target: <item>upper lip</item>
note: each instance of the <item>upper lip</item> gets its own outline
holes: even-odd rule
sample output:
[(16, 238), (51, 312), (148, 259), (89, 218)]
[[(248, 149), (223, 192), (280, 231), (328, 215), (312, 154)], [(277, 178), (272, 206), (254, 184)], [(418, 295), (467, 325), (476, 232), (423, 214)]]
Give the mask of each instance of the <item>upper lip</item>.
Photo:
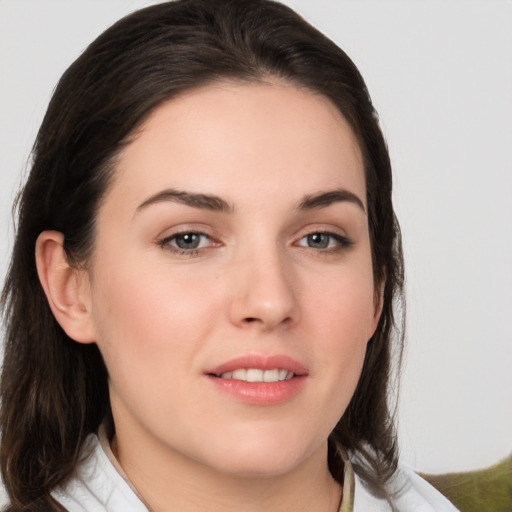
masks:
[(205, 373), (218, 376), (227, 372), (231, 372), (237, 369), (246, 368), (266, 370), (279, 369), (284, 369), (297, 375), (308, 375), (308, 369), (301, 363), (289, 356), (285, 355), (279, 355), (246, 354), (241, 356), (236, 357), (217, 366), (207, 369)]

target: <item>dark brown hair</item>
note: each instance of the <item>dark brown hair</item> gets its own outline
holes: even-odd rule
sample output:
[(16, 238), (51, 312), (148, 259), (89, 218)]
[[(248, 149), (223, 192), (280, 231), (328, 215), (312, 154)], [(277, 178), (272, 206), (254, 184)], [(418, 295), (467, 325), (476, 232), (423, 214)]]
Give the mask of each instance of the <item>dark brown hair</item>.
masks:
[(10, 267), (1, 298), (6, 332), (5, 358), (2, 372), (0, 425), (2, 434), (0, 461), (3, 480), (14, 510), (59, 510), (49, 492), (66, 481), (77, 463), (85, 438), (110, 416), (107, 371), (97, 347), (74, 342), (63, 331), (51, 313), (36, 272), (34, 250), (37, 237), (44, 229), (63, 232), (66, 255), (74, 265), (85, 264), (94, 249), (95, 215), (115, 169), (115, 160), (132, 133), (158, 105), (186, 90), (220, 80), (255, 82), (277, 79), (320, 93), (332, 101), (350, 124), (359, 141), (365, 164), (367, 199), (376, 293), (383, 295), (383, 311), (375, 334), (369, 343), (360, 381), (350, 404), (331, 435), (331, 443), (336, 442), (357, 455), (357, 471), (368, 482), (385, 493), (385, 483), (396, 469), (397, 453), (389, 396), (392, 361), (400, 362), (403, 339), (398, 335), (393, 345), (394, 309), (403, 300), (403, 270), (400, 236), (391, 201), (391, 169), (387, 148), (363, 79), (354, 64), (341, 49), (286, 6), (267, 0), (182, 0), (150, 6), (125, 17), (99, 36), (63, 75), (53, 95), (33, 148), (31, 173), (17, 200), (17, 231)]

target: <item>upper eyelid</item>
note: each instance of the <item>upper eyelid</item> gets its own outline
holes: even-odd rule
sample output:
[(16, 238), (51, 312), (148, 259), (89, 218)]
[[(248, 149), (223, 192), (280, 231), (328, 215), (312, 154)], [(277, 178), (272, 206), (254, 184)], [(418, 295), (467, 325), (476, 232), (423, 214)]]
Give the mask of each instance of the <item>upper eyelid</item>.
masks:
[(211, 239), (212, 239), (212, 236), (206, 233), (202, 232), (189, 230), (187, 230), (183, 231), (175, 232), (167, 236), (163, 236), (163, 240), (168, 240), (181, 236), (190, 234), (197, 235), (201, 237), (205, 237)]
[[(213, 230), (202, 228), (204, 227), (195, 227), (192, 225), (191, 225), (180, 228), (168, 228), (162, 232), (164, 233), (169, 232), (169, 234), (160, 234), (155, 237), (156, 240), (170, 239), (181, 234), (187, 234), (191, 233), (205, 236), (212, 239), (219, 238), (221, 237), (213, 233)], [(292, 235), (291, 238), (299, 239), (305, 236), (317, 233), (348, 238), (346, 230), (332, 226), (326, 227), (312, 226), (314, 227), (302, 228), (296, 231), (295, 235)]]
[(302, 239), (311, 235), (318, 234), (329, 236), (340, 241), (340, 240), (344, 242), (345, 243), (353, 243), (352, 241), (347, 235), (331, 231), (313, 230), (304, 234), (303, 234), (297, 238), (297, 241), (302, 240)]
[[(167, 227), (154, 237), (156, 243), (171, 239), (182, 234), (192, 233), (204, 236), (218, 243), (222, 243), (222, 239), (234, 237), (234, 233), (226, 232), (224, 228), (220, 231), (209, 225), (198, 222), (190, 222)], [(290, 232), (288, 236), (291, 243), (311, 234), (319, 233), (350, 240), (353, 238), (342, 226), (330, 223), (314, 222), (308, 225), (303, 225), (301, 228), (292, 230), (296, 233)]]
[(347, 230), (335, 225), (329, 224), (327, 225), (318, 223), (320, 224), (314, 224), (297, 230), (295, 237), (300, 238), (312, 234), (319, 233), (348, 238)]
[(172, 238), (179, 235), (191, 233), (202, 235), (206, 236), (212, 239), (216, 237), (212, 230), (207, 228), (203, 225), (200, 226), (194, 225), (196, 223), (192, 223), (182, 226), (176, 226), (168, 227), (160, 232), (155, 238), (156, 241), (160, 241)]
[(161, 238), (172, 238), (180, 235), (191, 234), (203, 235), (204, 236), (211, 237), (211, 236), (208, 232), (202, 231), (198, 229), (193, 229), (187, 228), (189, 229), (181, 229), (174, 231), (167, 235), (162, 236)]

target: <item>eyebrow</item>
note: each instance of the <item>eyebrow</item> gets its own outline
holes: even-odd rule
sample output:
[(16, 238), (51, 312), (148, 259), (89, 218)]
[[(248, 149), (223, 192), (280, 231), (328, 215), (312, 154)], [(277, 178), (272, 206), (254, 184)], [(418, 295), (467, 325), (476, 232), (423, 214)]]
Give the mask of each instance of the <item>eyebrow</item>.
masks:
[(206, 209), (212, 211), (229, 213), (233, 211), (234, 207), (226, 201), (218, 196), (206, 194), (189, 192), (173, 189), (166, 189), (151, 196), (140, 204), (137, 208), (136, 212), (137, 212), (151, 205), (164, 202), (172, 202), (179, 203), (199, 209)]
[(363, 201), (355, 194), (345, 189), (336, 189), (330, 191), (315, 193), (317, 194), (308, 195), (299, 203), (298, 208), (300, 210), (308, 210), (324, 208), (334, 203), (341, 202), (347, 202), (355, 204), (357, 206), (366, 214), (366, 210)]
[[(151, 196), (142, 202), (136, 209), (136, 213), (145, 208), (151, 205), (166, 202), (173, 202), (182, 204), (196, 208), (225, 213), (232, 213), (235, 209), (233, 205), (220, 197), (215, 195), (189, 192), (173, 189), (166, 189)], [(304, 196), (298, 204), (297, 210), (310, 210), (324, 208), (338, 202), (346, 202), (353, 203), (366, 213), (365, 207), (361, 199), (353, 193), (345, 189), (337, 189)]]

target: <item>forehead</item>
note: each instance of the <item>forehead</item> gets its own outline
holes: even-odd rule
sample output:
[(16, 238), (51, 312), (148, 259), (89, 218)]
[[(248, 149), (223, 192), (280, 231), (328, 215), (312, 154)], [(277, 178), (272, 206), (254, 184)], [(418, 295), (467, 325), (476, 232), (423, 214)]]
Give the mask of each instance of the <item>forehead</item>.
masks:
[(119, 156), (112, 192), (118, 192), (125, 202), (134, 201), (167, 187), (210, 193), (242, 200), (261, 192), (259, 199), (275, 192), (286, 191), (287, 198), (330, 188), (346, 187), (365, 200), (364, 173), (360, 149), (352, 129), (333, 103), (324, 96), (286, 84), (252, 84), (218, 83), (185, 93), (159, 106), (140, 127), (132, 141)]

